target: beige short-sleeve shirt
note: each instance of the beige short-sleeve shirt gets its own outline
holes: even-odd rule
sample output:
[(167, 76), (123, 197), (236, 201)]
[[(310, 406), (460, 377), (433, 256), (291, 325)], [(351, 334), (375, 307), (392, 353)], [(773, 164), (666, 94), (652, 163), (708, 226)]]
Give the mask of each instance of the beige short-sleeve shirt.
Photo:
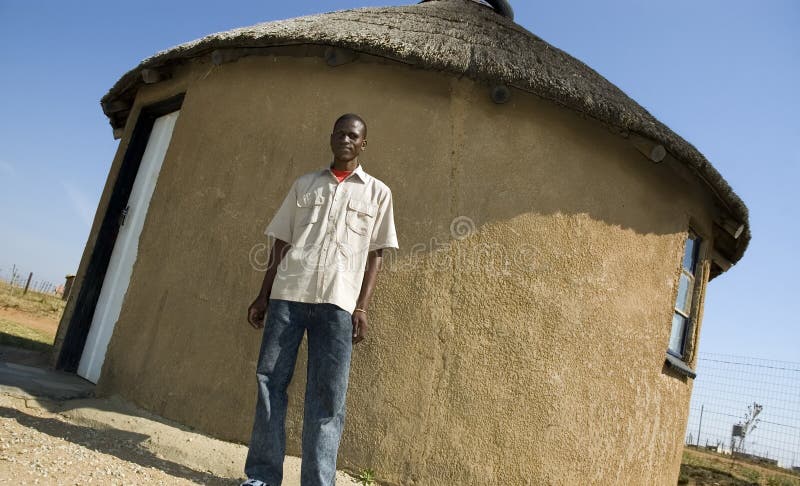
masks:
[(271, 293), (271, 298), (310, 303), (331, 303), (353, 313), (360, 292), (369, 251), (385, 248), (399, 248), (394, 223), (391, 191), (383, 182), (367, 174), (360, 165), (340, 183), (328, 168), (301, 176), (294, 183), (285, 199), (265, 231), (268, 236), (288, 242), (291, 247), (279, 266)]

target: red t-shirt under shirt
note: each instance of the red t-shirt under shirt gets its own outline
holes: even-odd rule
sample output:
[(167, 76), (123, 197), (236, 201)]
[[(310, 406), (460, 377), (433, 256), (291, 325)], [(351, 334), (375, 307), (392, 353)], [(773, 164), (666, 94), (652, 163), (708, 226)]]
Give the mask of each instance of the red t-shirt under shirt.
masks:
[(331, 170), (334, 175), (340, 183), (349, 175), (353, 172), (352, 171), (348, 171), (338, 170), (334, 168), (329, 169)]

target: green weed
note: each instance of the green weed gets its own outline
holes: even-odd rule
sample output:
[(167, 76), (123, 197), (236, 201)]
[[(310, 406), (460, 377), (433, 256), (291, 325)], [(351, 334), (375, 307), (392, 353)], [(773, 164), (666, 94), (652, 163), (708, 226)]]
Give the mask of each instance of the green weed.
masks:
[(361, 484), (363, 486), (370, 486), (374, 484), (375, 478), (375, 474), (373, 470), (369, 468), (361, 470), (357, 478), (357, 479)]

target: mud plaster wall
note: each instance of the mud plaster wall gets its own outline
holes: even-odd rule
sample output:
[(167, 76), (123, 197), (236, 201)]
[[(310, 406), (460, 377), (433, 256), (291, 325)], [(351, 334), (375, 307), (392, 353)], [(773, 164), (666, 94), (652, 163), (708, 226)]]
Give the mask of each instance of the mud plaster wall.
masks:
[[(369, 122), (369, 147), (362, 161), (365, 169), (392, 186), (401, 248), (382, 273), (370, 313), (371, 334), (354, 352), (346, 427), (340, 451), (341, 468), (373, 467), (382, 481), (406, 484), (642, 484), (675, 484), (680, 460), (691, 382), (667, 373), (663, 368), (684, 238), (690, 217), (699, 231), (710, 233), (710, 203), (694, 184), (666, 166), (649, 163), (630, 144), (598, 123), (517, 90), (507, 105), (492, 104), (486, 86), (397, 65), (358, 63), (332, 68), (315, 58), (254, 57), (217, 67), (199, 61), (169, 81), (140, 91), (137, 107), (189, 88), (139, 242), (139, 255), (99, 383), (102, 394), (120, 393), (152, 411), (225, 439), (248, 441), (255, 398), (254, 371), (260, 336), (245, 323), (245, 314), (264, 274), (256, 270), (263, 230), (295, 177), (328, 163), (327, 136), (335, 116), (352, 110)], [(299, 454), (304, 358), (302, 352), (291, 394), (288, 422), (289, 453)]]

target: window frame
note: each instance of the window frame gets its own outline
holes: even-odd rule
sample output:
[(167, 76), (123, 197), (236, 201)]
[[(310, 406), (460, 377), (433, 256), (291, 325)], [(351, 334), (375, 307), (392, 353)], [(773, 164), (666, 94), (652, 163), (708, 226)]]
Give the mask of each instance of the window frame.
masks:
[[(671, 326), (670, 338), (672, 336), (676, 314), (685, 320), (680, 338), (679, 350), (673, 350), (668, 342), (667, 349), (668, 353), (677, 358), (685, 361), (687, 338), (693, 322), (694, 306), (698, 297), (697, 286), (697, 274), (700, 269), (700, 248), (705, 241), (695, 232), (691, 228), (685, 236), (678, 280), (678, 287), (673, 308), (673, 318)], [(682, 308), (678, 306), (681, 299), (681, 283), (684, 276), (688, 279), (686, 294)], [(687, 254), (687, 246), (689, 241), (693, 241), (692, 254), (690, 258), (691, 268), (687, 269), (685, 265)]]
[[(670, 342), (673, 335), (673, 324), (676, 315), (685, 319), (680, 342), (679, 351), (673, 350), (668, 340), (666, 348), (666, 364), (678, 373), (694, 379), (696, 375), (690, 364), (696, 355), (697, 339), (697, 332), (702, 314), (703, 301), (709, 273), (707, 258), (709, 240), (700, 232), (690, 225), (684, 236), (683, 247), (677, 279), (677, 287), (674, 295), (672, 310), (670, 317)], [(686, 302), (683, 309), (677, 308), (681, 297), (681, 281), (685, 275), (689, 280)], [(694, 268), (690, 272), (685, 265), (688, 240), (694, 240), (692, 262)]]

